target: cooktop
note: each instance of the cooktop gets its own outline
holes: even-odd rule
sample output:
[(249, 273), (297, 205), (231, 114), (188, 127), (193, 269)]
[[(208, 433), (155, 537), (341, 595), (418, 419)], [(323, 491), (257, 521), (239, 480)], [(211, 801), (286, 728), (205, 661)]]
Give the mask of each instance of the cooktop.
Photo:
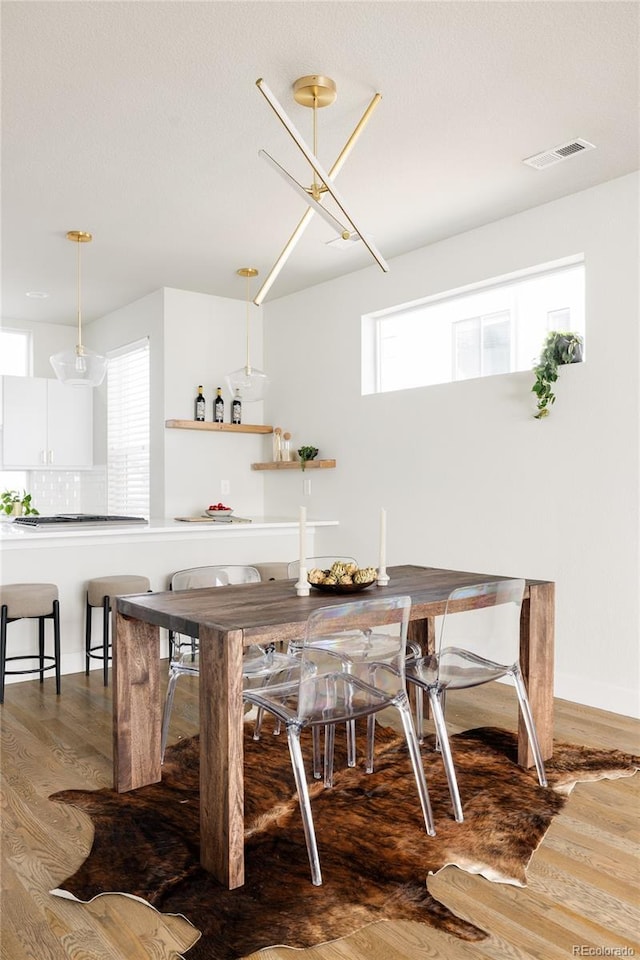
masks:
[(27, 527), (35, 527), (53, 525), (86, 524), (122, 524), (145, 523), (149, 522), (144, 518), (140, 517), (97, 514), (60, 514), (51, 516), (42, 516), (38, 515), (18, 517), (12, 521), (16, 524)]

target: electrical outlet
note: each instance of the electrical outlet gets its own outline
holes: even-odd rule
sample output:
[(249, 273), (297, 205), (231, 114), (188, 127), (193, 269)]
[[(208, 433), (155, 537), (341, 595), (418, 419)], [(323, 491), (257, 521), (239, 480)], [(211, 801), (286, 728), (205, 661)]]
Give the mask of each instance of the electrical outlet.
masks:
[(311, 478), (309, 477), (305, 477), (304, 480), (304, 494), (308, 496), (311, 495)]
[(230, 492), (230, 481), (226, 479), (221, 481), (220, 491), (221, 489), (221, 495), (228, 495)]

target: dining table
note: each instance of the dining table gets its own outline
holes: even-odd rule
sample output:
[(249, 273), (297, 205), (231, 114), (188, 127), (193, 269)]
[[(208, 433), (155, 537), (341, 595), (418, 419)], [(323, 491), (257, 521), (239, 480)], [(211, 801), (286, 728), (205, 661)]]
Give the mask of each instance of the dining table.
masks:
[[(114, 787), (120, 793), (161, 781), (161, 727), (163, 703), (160, 628), (199, 638), (200, 864), (229, 890), (244, 884), (243, 677), (243, 649), (250, 645), (303, 639), (308, 615), (328, 604), (358, 602), (367, 597), (408, 595), (411, 599), (409, 637), (427, 653), (435, 650), (436, 617), (443, 615), (449, 594), (456, 588), (510, 577), (405, 564), (386, 568), (389, 582), (383, 586), (374, 585), (365, 593), (335, 595), (311, 589), (309, 596), (297, 596), (294, 579), (210, 588), (150, 593), (117, 598), (113, 614), (113, 753)], [(520, 662), (544, 760), (552, 756), (555, 585), (552, 581), (526, 580), (520, 627)], [(518, 720), (518, 763), (525, 768), (534, 762), (522, 716)], [(447, 613), (465, 609), (463, 599)]]

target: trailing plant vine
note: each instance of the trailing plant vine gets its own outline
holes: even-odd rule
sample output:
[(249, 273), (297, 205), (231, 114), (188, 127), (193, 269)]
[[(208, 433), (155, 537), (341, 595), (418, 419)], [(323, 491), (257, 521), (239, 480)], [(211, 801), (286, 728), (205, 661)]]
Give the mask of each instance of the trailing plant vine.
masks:
[(541, 419), (549, 415), (551, 406), (556, 398), (553, 387), (558, 378), (558, 366), (581, 361), (583, 340), (579, 334), (559, 331), (551, 331), (545, 339), (539, 359), (533, 369), (535, 380), (531, 391), (537, 395), (537, 413), (533, 416), (537, 419)]

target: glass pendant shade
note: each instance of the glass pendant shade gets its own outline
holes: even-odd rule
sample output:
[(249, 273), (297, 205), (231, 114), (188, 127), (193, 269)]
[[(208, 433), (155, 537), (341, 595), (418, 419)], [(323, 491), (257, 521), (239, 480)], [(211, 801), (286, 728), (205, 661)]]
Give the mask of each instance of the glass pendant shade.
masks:
[(56, 374), (57, 378), (66, 384), (74, 386), (98, 386), (103, 382), (107, 368), (107, 359), (84, 347), (63, 351), (50, 357), (50, 362)]
[(243, 402), (249, 402), (262, 400), (266, 394), (270, 380), (264, 372), (252, 367), (243, 367), (225, 376), (232, 396), (235, 396), (237, 390)]
[(268, 376), (262, 371), (251, 366), (250, 359), (250, 327), (249, 314), (250, 302), (249, 289), (250, 279), (258, 275), (256, 268), (245, 267), (237, 270), (237, 274), (246, 278), (247, 283), (246, 300), (246, 362), (244, 366), (226, 375), (226, 380), (232, 395), (236, 396), (237, 391), (242, 402), (252, 402), (264, 399), (270, 382)]
[(80, 249), (82, 243), (92, 242), (92, 234), (81, 231), (69, 231), (66, 237), (77, 244), (77, 343), (76, 348), (62, 351), (50, 357), (50, 362), (58, 379), (66, 385), (98, 387), (104, 379), (106, 373), (108, 362), (106, 358), (86, 348), (82, 343), (81, 284), (81, 272)]

